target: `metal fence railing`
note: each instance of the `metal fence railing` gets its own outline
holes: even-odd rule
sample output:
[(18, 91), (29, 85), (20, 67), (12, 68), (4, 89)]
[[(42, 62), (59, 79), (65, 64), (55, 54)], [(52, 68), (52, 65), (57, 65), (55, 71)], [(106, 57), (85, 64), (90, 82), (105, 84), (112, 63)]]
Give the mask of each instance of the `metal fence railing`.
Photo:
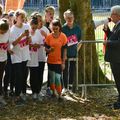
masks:
[[(111, 70), (109, 64), (104, 61), (104, 53), (102, 49), (103, 49), (103, 45), (104, 41), (103, 40), (99, 41), (95, 41), (92, 40), (88, 41), (83, 41), (78, 44), (82, 44), (82, 49), (81, 47), (82, 52), (79, 52), (82, 54), (83, 58), (82, 61), (83, 59), (83, 68), (82, 66), (83, 70), (83, 76), (82, 80), (79, 80), (79, 71), (80, 73), (79, 66), (79, 60), (80, 60), (77, 55), (76, 59), (76, 83), (75, 81), (76, 85), (76, 86), (77, 91), (79, 87), (82, 87), (82, 97), (87, 98), (87, 87), (104, 86), (112, 86), (114, 85), (114, 81)], [(96, 66), (97, 66), (96, 70), (95, 71), (93, 70), (94, 68), (93, 69), (94, 64), (95, 64), (93, 59), (95, 58), (93, 57), (95, 53), (93, 49), (93, 48), (96, 49), (97, 53), (98, 61)], [(89, 64), (90, 68), (88, 72), (89, 72), (90, 76), (89, 82), (86, 77), (88, 73), (86, 73), (86, 65), (88, 65), (88, 60), (86, 60), (89, 59)], [(101, 82), (100, 77), (101, 79), (100, 75), (100, 71), (101, 69), (104, 75), (105, 75), (104, 78), (104, 82)], [(97, 80), (95, 82), (93, 79), (94, 75), (93, 77), (93, 71), (95, 72), (97, 76)], [(71, 60), (72, 59), (68, 59), (68, 65)], [(86, 52), (88, 48), (90, 49), (88, 50), (90, 51)], [(69, 86), (73, 86), (69, 84), (68, 86)], [(88, 58), (88, 54), (89, 54), (89, 58)], [(109, 83), (108, 81), (109, 78)], [(69, 91), (69, 87), (68, 88)], [(69, 83), (69, 80), (68, 81)]]

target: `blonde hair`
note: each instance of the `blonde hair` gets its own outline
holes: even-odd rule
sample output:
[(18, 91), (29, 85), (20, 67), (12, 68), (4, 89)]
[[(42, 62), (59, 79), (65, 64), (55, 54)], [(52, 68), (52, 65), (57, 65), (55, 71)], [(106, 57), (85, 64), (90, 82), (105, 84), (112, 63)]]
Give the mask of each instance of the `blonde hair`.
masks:
[(18, 17), (20, 15), (24, 15), (26, 18), (26, 12), (24, 10), (20, 9), (19, 9), (15, 11), (15, 16)]
[(63, 17), (64, 15), (64, 19), (68, 17), (74, 17), (74, 16), (73, 12), (69, 9), (68, 10), (64, 12)]
[(53, 14), (54, 14), (55, 10), (54, 6), (48, 6), (45, 8), (45, 12), (49, 12)]

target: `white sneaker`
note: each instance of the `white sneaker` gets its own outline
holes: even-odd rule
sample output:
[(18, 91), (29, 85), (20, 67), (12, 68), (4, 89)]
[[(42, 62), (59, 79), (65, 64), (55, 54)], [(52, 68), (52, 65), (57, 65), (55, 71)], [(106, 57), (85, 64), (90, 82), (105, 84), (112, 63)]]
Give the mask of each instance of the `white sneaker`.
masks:
[(67, 89), (65, 88), (62, 89), (62, 94), (65, 94), (67, 91)]
[(32, 96), (33, 100), (36, 100), (38, 98), (36, 93), (35, 92)]
[(38, 94), (43, 97), (46, 95), (41, 92)]
[(0, 96), (0, 104), (3, 105), (7, 105), (7, 103), (3, 98), (3, 96)]

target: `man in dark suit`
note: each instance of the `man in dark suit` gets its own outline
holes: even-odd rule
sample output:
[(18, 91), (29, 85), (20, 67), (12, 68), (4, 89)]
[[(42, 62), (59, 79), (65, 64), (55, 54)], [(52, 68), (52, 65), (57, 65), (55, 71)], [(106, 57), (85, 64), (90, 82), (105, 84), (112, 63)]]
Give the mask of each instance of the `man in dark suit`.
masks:
[(115, 26), (114, 26), (112, 31), (110, 31), (109, 27), (105, 28), (104, 26), (104, 31), (107, 32), (107, 36), (108, 40), (106, 42), (105, 60), (105, 61), (110, 62), (110, 66), (114, 77), (118, 93), (118, 99), (116, 103), (114, 103), (114, 107), (116, 108), (120, 108), (120, 6), (118, 5), (114, 6), (111, 9), (111, 19), (114, 24), (115, 22)]

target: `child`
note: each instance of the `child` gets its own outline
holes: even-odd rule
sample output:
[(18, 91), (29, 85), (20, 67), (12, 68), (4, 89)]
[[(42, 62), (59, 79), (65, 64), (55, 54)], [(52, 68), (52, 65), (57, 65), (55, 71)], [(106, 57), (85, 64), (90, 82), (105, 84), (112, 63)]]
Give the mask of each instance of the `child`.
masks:
[[(14, 89), (13, 91), (14, 85), (14, 73), (13, 66), (11, 62), (11, 58), (10, 54), (14, 53), (10, 50), (8, 50), (7, 54), (8, 60), (7, 58), (7, 63), (5, 69), (4, 81), (3, 79), (4, 83), (4, 96), (7, 97), (9, 96), (7, 95), (13, 96), (14, 94)], [(8, 22), (10, 29), (12, 27), (14, 19), (14, 10), (13, 12), (12, 10), (8, 12)], [(10, 82), (10, 92), (8, 95), (8, 88)]]
[(7, 22), (7, 20), (3, 19), (1, 19), (0, 22), (0, 104), (2, 105), (6, 105), (7, 104), (3, 98), (2, 94), (3, 96), (2, 85), (3, 73), (4, 71), (7, 59), (7, 49), (8, 45), (9, 33), (9, 26)]
[[(52, 6), (47, 6), (45, 9), (45, 25), (48, 29), (51, 33), (50, 24), (54, 18), (55, 8)], [(49, 75), (49, 70), (48, 72), (48, 76), (47, 87), (46, 94), (49, 96), (51, 96), (50, 86)]]
[(56, 96), (55, 94), (55, 90), (57, 91), (58, 95), (58, 100), (61, 100), (61, 92), (62, 88), (61, 83), (61, 73), (64, 68), (65, 60), (66, 56), (63, 56), (63, 58), (61, 58), (61, 51), (62, 47), (66, 45), (67, 41), (67, 38), (64, 33), (61, 32), (61, 29), (62, 27), (59, 19), (56, 19), (52, 21), (51, 25), (52, 29), (52, 33), (47, 36), (45, 41), (46, 51), (48, 54), (48, 60), (47, 58), (48, 66), (49, 75), (50, 83), (50, 87), (53, 93), (52, 96)]
[[(45, 47), (43, 46), (41, 46), (38, 51), (38, 56), (39, 66), (39, 70), (38, 68), (39, 72), (39, 76), (40, 84), (39, 90), (41, 91), (42, 84), (43, 82), (43, 78), (44, 70), (46, 59), (46, 54)], [(49, 34), (49, 30), (43, 25), (43, 20), (41, 15), (39, 14), (37, 14), (38, 23), (38, 27), (39, 33), (42, 37), (41, 40), (44, 44), (46, 36)], [(40, 95), (39, 98), (40, 100)]]
[[(24, 103), (23, 99), (26, 100), (26, 74), (25, 76), (27, 68), (26, 65), (27, 61), (30, 60), (29, 45), (29, 44), (31, 40), (31, 38), (29, 36), (29, 25), (25, 24), (24, 22), (26, 14), (25, 11), (18, 9), (15, 13), (15, 24), (12, 26), (10, 32), (11, 30), (11, 42), (13, 46), (13, 54), (11, 56), (12, 63), (15, 71), (15, 97), (16, 95), (15, 100), (15, 104), (19, 106), (20, 105), (24, 105)], [(23, 93), (22, 100), (20, 94)]]
[(47, 6), (45, 9), (45, 25), (51, 32), (50, 28), (50, 24), (54, 18), (55, 8), (52, 6)]
[(30, 71), (30, 83), (33, 96), (33, 100), (39, 100), (39, 96), (40, 88), (39, 90), (40, 86), (40, 81), (39, 77), (41, 73), (39, 73), (39, 67), (38, 56), (38, 52), (41, 47), (41, 46), (43, 43), (44, 42), (40, 39), (42, 39), (42, 35), (40, 35), (40, 33), (38, 29), (37, 30), (38, 26), (38, 21), (37, 17), (35, 17), (33, 16), (30, 21), (30, 27), (31, 25), (30, 32), (31, 38), (32, 40), (30, 44), (30, 52), (31, 60), (28, 61), (27, 66), (29, 67)]

